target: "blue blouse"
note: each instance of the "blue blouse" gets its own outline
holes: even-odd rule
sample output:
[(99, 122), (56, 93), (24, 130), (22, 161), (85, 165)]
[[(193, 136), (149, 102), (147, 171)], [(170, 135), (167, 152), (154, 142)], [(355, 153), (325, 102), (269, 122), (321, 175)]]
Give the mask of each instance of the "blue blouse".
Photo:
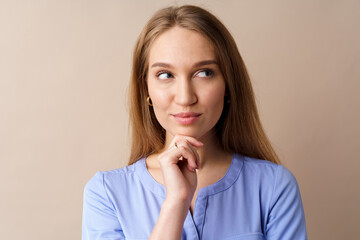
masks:
[[(297, 182), (291, 172), (284, 167), (264, 160), (258, 160), (234, 153), (231, 165), (224, 177), (217, 182), (199, 190), (194, 208), (193, 215), (189, 211), (183, 226), (182, 240), (218, 239), (225, 240), (259, 240), (263, 239), (276, 240), (299, 240), (307, 239), (305, 220), (302, 202)], [(112, 239), (143, 240), (148, 239), (157, 221), (166, 194), (164, 186), (155, 181), (148, 171), (144, 158), (131, 165), (120, 169), (103, 172), (98, 172), (87, 184), (84, 191), (82, 240)]]

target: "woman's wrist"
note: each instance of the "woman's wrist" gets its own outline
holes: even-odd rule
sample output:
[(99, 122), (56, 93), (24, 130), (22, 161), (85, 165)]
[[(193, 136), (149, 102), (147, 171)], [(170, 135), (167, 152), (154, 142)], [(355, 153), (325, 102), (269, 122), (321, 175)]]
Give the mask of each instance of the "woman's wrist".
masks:
[(190, 203), (192, 202), (187, 199), (177, 199), (169, 197), (166, 197), (166, 198), (162, 206), (162, 209), (163, 207), (165, 211), (169, 210), (170, 211), (182, 212), (186, 213), (185, 215), (185, 217), (190, 207)]
[(161, 209), (160, 215), (158, 220), (155, 226), (149, 239), (154, 239), (161, 240), (159, 239), (173, 240), (177, 240), (181, 238), (183, 227), (184, 222), (188, 213), (189, 207), (188, 201), (182, 201), (174, 199), (171, 199), (167, 197), (163, 203)]

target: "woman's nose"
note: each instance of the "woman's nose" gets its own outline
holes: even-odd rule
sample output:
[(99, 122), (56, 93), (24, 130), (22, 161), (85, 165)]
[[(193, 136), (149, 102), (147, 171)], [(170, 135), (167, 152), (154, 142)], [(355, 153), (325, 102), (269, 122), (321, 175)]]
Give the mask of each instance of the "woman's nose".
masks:
[(183, 106), (187, 106), (192, 105), (197, 102), (197, 98), (196, 93), (194, 87), (191, 82), (191, 79), (183, 78), (179, 79), (177, 81), (175, 92), (175, 103), (176, 103)]

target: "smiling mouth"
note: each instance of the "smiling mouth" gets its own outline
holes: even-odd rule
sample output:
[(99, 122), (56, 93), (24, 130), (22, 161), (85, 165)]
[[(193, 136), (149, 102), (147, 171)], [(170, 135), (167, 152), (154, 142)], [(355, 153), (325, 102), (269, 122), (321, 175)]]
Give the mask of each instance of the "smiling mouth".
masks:
[(200, 118), (201, 114), (192, 112), (182, 112), (180, 113), (174, 114), (172, 115), (178, 123), (182, 124), (183, 125), (189, 125), (195, 122)]

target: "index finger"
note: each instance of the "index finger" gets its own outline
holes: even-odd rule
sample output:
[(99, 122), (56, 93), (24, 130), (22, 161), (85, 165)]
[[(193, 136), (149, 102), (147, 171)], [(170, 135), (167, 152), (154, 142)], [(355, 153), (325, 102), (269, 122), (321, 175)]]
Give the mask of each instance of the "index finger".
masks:
[(192, 145), (196, 147), (202, 147), (204, 144), (195, 138), (193, 137), (182, 135), (176, 135), (171, 142), (171, 144), (169, 145), (174, 146), (176, 142), (179, 138), (183, 138), (184, 139)]

